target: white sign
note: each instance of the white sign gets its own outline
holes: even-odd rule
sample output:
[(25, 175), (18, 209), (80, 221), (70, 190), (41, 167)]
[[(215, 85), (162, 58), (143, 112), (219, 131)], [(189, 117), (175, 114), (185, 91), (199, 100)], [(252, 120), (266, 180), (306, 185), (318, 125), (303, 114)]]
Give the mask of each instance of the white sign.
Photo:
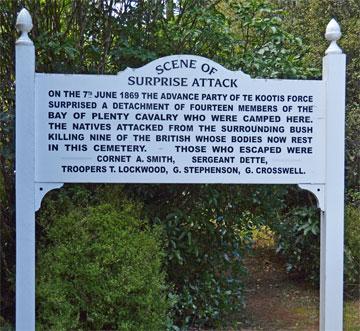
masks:
[(324, 138), (324, 90), (322, 81), (276, 80), (252, 79), (241, 72), (232, 72), (212, 61), (198, 56), (178, 55), (159, 59), (139, 69), (128, 69), (116, 76), (36, 74), (36, 167), (36, 182), (49, 182), (208, 183), (323, 183), (325, 179)]

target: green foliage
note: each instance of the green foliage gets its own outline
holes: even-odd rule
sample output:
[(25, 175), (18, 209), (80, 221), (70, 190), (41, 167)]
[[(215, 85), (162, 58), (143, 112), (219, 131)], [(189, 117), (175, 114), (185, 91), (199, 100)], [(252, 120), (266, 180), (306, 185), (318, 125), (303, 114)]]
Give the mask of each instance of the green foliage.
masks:
[[(14, 43), (16, 32), (14, 28), (14, 20), (11, 14), (14, 4), (10, 1), (3, 1), (0, 4), (0, 50), (1, 57), (0, 64), (0, 246), (0, 315), (9, 322), (9, 316), (13, 316), (13, 304), (15, 261), (15, 228), (14, 223), (15, 212), (14, 208), (15, 202), (15, 192), (14, 188), (15, 184), (13, 173), (14, 169), (14, 110), (15, 106), (14, 85)], [(2, 322), (2, 318), (0, 317), (0, 325), (7, 322)]]
[(175, 307), (177, 318), (177, 323), (184, 326), (190, 322), (197, 325), (212, 324), (231, 312), (241, 310), (243, 302), (243, 287), (241, 279), (244, 275), (244, 268), (241, 262), (241, 257), (244, 252), (244, 245), (239, 241), (244, 240), (250, 241), (249, 235), (245, 230), (240, 233), (241, 223), (241, 217), (234, 224), (232, 220), (227, 220), (213, 212), (206, 211), (203, 213), (198, 209), (185, 214), (179, 210), (174, 213), (167, 215), (166, 224), (169, 245), (168, 256), (168, 269), (169, 279), (174, 283), (177, 290), (178, 301)]
[[(13, 152), (12, 139), (13, 131), (14, 71), (13, 62), (16, 34), (13, 26), (19, 7), (25, 5), (32, 14), (34, 26), (31, 35), (36, 47), (36, 71), (41, 72), (88, 73), (116, 73), (127, 66), (138, 67), (160, 56), (178, 53), (196, 54), (211, 58), (229, 67), (235, 67), (237, 60), (241, 55), (236, 49), (239, 38), (235, 38), (227, 13), (221, 10), (218, 1), (190, 0), (177, 2), (149, 1), (112, 1), (74, 1), (51, 2), (37, 0), (26, 1), (0, 2), (0, 10), (4, 24), (1, 31), (4, 36), (1, 52), (6, 60), (1, 67), (2, 81), (6, 82), (0, 98), (5, 106), (1, 113), (6, 113), (8, 131), (1, 138), (1, 147), (6, 146), (11, 155), (4, 155), (5, 147), (0, 152), (1, 160), (7, 161), (7, 168), (1, 168), (1, 175), (5, 184), (4, 205), (9, 206), (9, 211), (13, 211)], [(166, 231), (168, 238), (168, 280), (176, 286), (173, 297), (180, 297), (179, 305), (187, 308), (177, 310), (179, 323), (188, 324), (197, 320), (202, 324), (218, 319), (226, 302), (233, 302), (240, 294), (231, 288), (242, 288), (231, 280), (244, 271), (241, 262), (234, 262), (243, 250), (247, 248), (248, 234), (246, 212), (256, 215), (269, 214), (271, 203), (268, 198), (261, 204), (262, 196), (272, 196), (272, 188), (218, 188), (212, 191), (210, 186), (177, 188), (162, 187), (153, 191), (151, 186), (140, 188), (148, 191), (148, 196), (154, 195), (158, 198), (148, 204), (145, 197), (144, 203), (153, 222), (165, 224), (170, 223)], [(69, 186), (64, 190), (49, 195), (57, 204), (45, 202), (39, 216), (38, 237), (44, 245), (50, 244), (46, 236), (59, 216), (81, 206), (85, 208), (104, 202), (121, 205), (122, 194), (115, 199), (114, 189), (109, 186), (88, 185), (84, 186)], [(12, 267), (15, 262), (9, 258), (14, 256), (14, 239), (9, 235), (7, 249), (7, 264)], [(10, 289), (3, 298), (11, 307), (13, 300), (11, 293), (12, 288), (7, 283), (1, 288)], [(7, 213), (3, 224), (9, 224), (9, 230), (13, 235), (12, 214)], [(195, 309), (188, 303), (189, 292), (196, 303)], [(233, 193), (236, 201), (245, 202), (235, 207), (229, 207), (233, 201)], [(234, 273), (231, 277), (222, 269), (223, 265)], [(181, 280), (179, 275), (190, 274), (190, 279)], [(12, 268), (4, 279), (10, 279), (13, 273)], [(197, 263), (202, 259), (200, 265), (204, 270), (203, 274)], [(180, 214), (176, 221), (171, 215)], [(194, 200), (194, 204), (188, 204), (189, 198)], [(187, 238), (191, 238), (190, 245), (186, 244)], [(172, 241), (177, 245), (171, 249)], [(201, 294), (206, 290), (209, 296)], [(181, 231), (177, 230), (178, 221)], [(231, 216), (228, 210), (234, 210)], [(220, 223), (217, 219), (225, 219)], [(160, 212), (153, 211), (162, 208)], [(207, 208), (202, 213), (201, 208)], [(214, 294), (209, 293), (213, 288)]]
[[(346, 158), (346, 181), (347, 191), (349, 195), (351, 191), (356, 191), (360, 192), (360, 137), (359, 133), (360, 123), (360, 99), (359, 101), (348, 105), (347, 109), (346, 118), (346, 148), (345, 152)], [(358, 82), (360, 78), (359, 75)]]
[(160, 249), (160, 229), (150, 229), (144, 222), (140, 222), (132, 205), (125, 202), (122, 210), (116, 210), (108, 204), (92, 208), (74, 210), (67, 215), (57, 219), (47, 231), (47, 243), (38, 250), (37, 283), (38, 321), (40, 330), (102, 330), (152, 330), (156, 331), (164, 329), (168, 307), (164, 278), (164, 274), (160, 271), (164, 253)]
[[(333, 18), (337, 20), (341, 28), (342, 35), (339, 41), (339, 45), (347, 56), (346, 87), (346, 177), (347, 190), (352, 189), (360, 190), (360, 137), (359, 133), (360, 121), (360, 97), (359, 90), (360, 68), (359, 43), (360, 19), (360, 2), (357, 0), (346, 0), (342, 1), (334, 0), (314, 0), (310, 1), (299, 1), (293, 2), (294, 6), (289, 6), (287, 14), (284, 18), (284, 25), (296, 35), (302, 38), (304, 43), (309, 46), (307, 52), (303, 54), (303, 63), (307, 66), (317, 67), (320, 72), (321, 60), (324, 54), (324, 50), (328, 47), (328, 43), (324, 37), (325, 28), (329, 21)], [(282, 5), (287, 7), (287, 1)]]
[(319, 75), (319, 71), (310, 66), (304, 66), (303, 56), (308, 50), (308, 46), (303, 45), (302, 40), (284, 28), (284, 24), (283, 17), (287, 14), (284, 10), (278, 8), (270, 2), (266, 0), (234, 0), (228, 2), (228, 5), (224, 5), (224, 11), (228, 12), (231, 17), (231, 28), (236, 45), (234, 49), (236, 55), (233, 59), (232, 67), (238, 68), (251, 75), (256, 77), (271, 78), (306, 78), (310, 76)]
[(360, 284), (360, 210), (359, 206), (348, 205), (346, 209), (345, 218), (345, 286), (348, 294), (354, 294), (359, 295), (358, 291)]
[(275, 245), (275, 240), (273, 231), (271, 231), (270, 227), (266, 225), (262, 225), (258, 226), (254, 226), (252, 230), (252, 239), (256, 248), (263, 248), (270, 249), (274, 247)]
[(228, 20), (224, 14), (210, 1), (199, 0), (195, 1), (191, 0), (180, 3), (177, 9), (180, 11), (179, 15), (173, 15), (165, 22), (160, 20), (159, 29), (156, 33), (159, 55), (180, 54), (194, 54), (209, 57), (221, 63), (226, 63), (233, 54), (233, 37), (231, 33)]
[[(314, 282), (319, 281), (320, 263), (320, 229), (318, 212), (314, 208), (302, 207), (289, 212), (281, 221), (274, 221), (273, 228), (278, 235), (277, 251), (283, 255), (285, 259), (288, 272), (296, 273)], [(348, 204), (345, 209), (345, 243), (344, 264), (345, 288), (348, 294), (357, 294), (360, 280), (360, 210), (358, 205), (354, 204)]]
[[(348, 186), (356, 190), (359, 184), (359, 104), (357, 91), (359, 74), (358, 39), (358, 1), (298, 1), (294, 7), (285, 2), (280, 10), (273, 2), (263, 0), (209, 1), (205, 0), (153, 1), (114, 0), (106, 1), (60, 1), (23, 0), (19, 1), (0, 1), (0, 32), (1, 74), (0, 105), (0, 231), (2, 235), (1, 264), (1, 315), (10, 320), (13, 303), (14, 241), (14, 179), (13, 175), (14, 97), (14, 44), (16, 37), (14, 24), (18, 10), (25, 4), (33, 16), (34, 26), (31, 36), (36, 46), (37, 72), (90, 73), (116, 73), (126, 67), (138, 67), (161, 56), (180, 53), (201, 55), (213, 59), (231, 69), (239, 69), (255, 77), (302, 78), (319, 76), (321, 59), (327, 44), (323, 36), (324, 28), (333, 13), (340, 21), (344, 36), (341, 41), (349, 60), (348, 73), (349, 81), (348, 96), (350, 103), (347, 113), (347, 172)], [(140, 185), (126, 188), (126, 194), (138, 198), (144, 205), (144, 215), (154, 224), (165, 226), (167, 280), (175, 286), (170, 294), (175, 308), (175, 324), (181, 326), (196, 324), (214, 324), (242, 305), (243, 254), (250, 247), (251, 231), (256, 225), (277, 221), (277, 210), (284, 209), (283, 198), (285, 191), (295, 192), (292, 188), (275, 186), (205, 186), (179, 185), (169, 186)], [(59, 192), (50, 193), (38, 216), (38, 236), (43, 252), (54, 244), (48, 234), (58, 222), (73, 211), (109, 202), (122, 214), (122, 200), (126, 199), (120, 188), (109, 185), (70, 185)], [(312, 250), (317, 244), (315, 211), (298, 209), (272, 228), (280, 233), (282, 245), (280, 249), (290, 257), (289, 269), (296, 269), (299, 263), (308, 264), (305, 251), (318, 252)], [(312, 197), (295, 193), (287, 196), (288, 210), (300, 202), (307, 206), (314, 203)], [(295, 246), (297, 251), (293, 253), (290, 239), (298, 240)]]
[[(174, 308), (174, 324), (179, 327), (185, 328), (191, 325), (216, 325), (225, 319), (228, 315), (242, 310), (244, 301), (243, 284), (245, 273), (243, 262), (243, 256), (252, 246), (252, 230), (255, 225), (263, 222), (265, 218), (272, 217), (270, 206), (277, 207), (281, 206), (281, 198), (285, 191), (285, 187), (221, 185), (136, 185), (126, 187), (126, 192), (144, 202), (144, 210), (152, 222), (163, 225), (167, 243), (167, 269), (168, 279), (174, 286), (173, 295), (177, 297), (177, 302)], [(248, 210), (253, 207), (253, 211)]]
[[(358, 91), (360, 74), (359, 39), (360, 19), (360, 3), (356, 0), (347, 0), (343, 1), (331, 0), (326, 1), (315, 0), (311, 1), (298, 1), (289, 3), (288, 1), (279, 1), (281, 7), (288, 9), (283, 17), (284, 29), (290, 29), (294, 35), (299, 36), (308, 47), (306, 52), (302, 53), (303, 63), (307, 66), (316, 67), (320, 73), (321, 61), (328, 44), (324, 37), (325, 27), (332, 18), (336, 19), (340, 25), (343, 34), (338, 43), (347, 56), (346, 113), (346, 197), (347, 203), (345, 217), (345, 288), (349, 291), (358, 290), (359, 278), (359, 247), (353, 244), (358, 240), (359, 216), (358, 212), (359, 204), (360, 174), (360, 137), (359, 133), (360, 121), (360, 95)], [(309, 248), (303, 245), (300, 251), (291, 252), (291, 240), (297, 236), (286, 235), (286, 227), (281, 227), (282, 222), (275, 228), (280, 230), (280, 237), (279, 248), (286, 256), (291, 268), (299, 269), (307, 274), (307, 278), (317, 279), (319, 274), (318, 266), (319, 254), (319, 238), (314, 238), (314, 243), (309, 241)], [(290, 194), (287, 198), (286, 202), (288, 210), (297, 204), (308, 206), (315, 203), (308, 194), (301, 194), (296, 190), (291, 189)], [(301, 251), (313, 261), (316, 268), (309, 267), (306, 259), (301, 259)], [(311, 231), (306, 237), (311, 238)], [(294, 225), (289, 225), (290, 231)]]
[(320, 248), (320, 228), (319, 217), (317, 209), (309, 207), (299, 207), (291, 211), (279, 220), (275, 221), (272, 225), (273, 230), (276, 232), (278, 237), (277, 252), (278, 252), (285, 256), (287, 272), (297, 273), (306, 278), (316, 282), (319, 278)]

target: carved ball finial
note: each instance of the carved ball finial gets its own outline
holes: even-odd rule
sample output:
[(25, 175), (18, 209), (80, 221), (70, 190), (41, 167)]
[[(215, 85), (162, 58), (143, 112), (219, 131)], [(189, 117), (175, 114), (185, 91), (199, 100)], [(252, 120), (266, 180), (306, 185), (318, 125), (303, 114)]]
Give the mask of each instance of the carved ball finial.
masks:
[(325, 54), (338, 54), (342, 53), (342, 52), (341, 48), (337, 45), (337, 40), (339, 40), (341, 36), (341, 32), (340, 27), (336, 20), (335, 19), (331, 19), (326, 28), (325, 37), (327, 40), (331, 42), (330, 45), (326, 51)]
[(30, 14), (24, 7), (19, 13), (17, 17), (16, 23), (16, 27), (17, 31), (21, 32), (21, 36), (19, 38), (16, 43), (19, 44), (32, 44), (32, 42), (28, 36), (28, 34), (31, 30), (33, 27), (32, 19)]

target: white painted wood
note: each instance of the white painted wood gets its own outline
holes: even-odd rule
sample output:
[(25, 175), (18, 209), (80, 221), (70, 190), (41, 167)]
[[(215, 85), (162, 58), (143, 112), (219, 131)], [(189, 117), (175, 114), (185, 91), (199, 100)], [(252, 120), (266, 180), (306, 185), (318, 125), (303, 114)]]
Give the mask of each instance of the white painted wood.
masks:
[(323, 184), (298, 184), (298, 186), (302, 189), (306, 190), (314, 194), (317, 200), (317, 207), (322, 211), (326, 210), (325, 209), (324, 202), (325, 202), (325, 198), (324, 194), (325, 190), (325, 185)]
[(35, 330), (35, 221), (34, 198), (34, 145), (35, 141), (34, 136), (34, 100), (35, 55), (33, 43), (26, 34), (32, 29), (32, 24), (30, 15), (24, 8), (20, 13), (17, 20), (17, 28), (22, 34), (16, 43), (16, 163), (16, 331), (30, 331)]
[[(313, 183), (323, 184), (325, 179), (325, 128), (324, 83), (319, 80), (271, 80), (246, 78), (238, 72), (232, 72), (205, 58), (191, 55), (177, 55), (158, 59), (136, 70), (129, 69), (116, 76), (86, 75), (36, 74), (36, 181), (44, 182), (183, 183)], [(135, 126), (153, 123), (161, 125), (161, 130), (147, 129), (139, 132), (148, 136), (149, 140), (139, 142), (134, 135), (135, 131), (118, 129), (118, 123)], [(204, 66), (217, 69), (210, 77), (219, 81), (234, 81), (234, 86), (197, 86), (199, 78), (207, 81), (209, 74), (203, 70)], [(209, 101), (202, 96), (222, 96), (220, 104), (232, 110), (225, 113), (228, 120), (219, 120), (219, 116), (225, 117), (223, 110), (200, 111), (200, 106), (216, 106), (220, 101)], [(184, 81), (182, 86), (169, 86), (153, 82), (155, 85), (144, 84), (143, 78), (172, 79), (174, 75)], [(158, 69), (180, 60), (194, 65), (190, 68), (177, 68), (158, 75)], [(125, 105), (145, 105), (149, 103), (168, 107), (158, 110), (126, 109)], [(108, 131), (95, 129), (81, 131), (72, 128), (84, 122), (94, 126), (109, 125)], [(239, 105), (269, 107), (277, 112), (259, 112), (239, 110)], [(103, 160), (102, 156), (106, 153), (112, 157), (120, 151), (130, 157), (122, 161)], [(229, 127), (236, 129), (256, 127), (270, 129), (266, 131), (244, 133), (225, 129)], [(179, 100), (165, 96), (179, 93), (197, 96), (196, 100)], [(182, 142), (157, 139), (163, 136), (167, 137), (185, 135), (190, 142)], [(102, 134), (107, 133), (109, 137), (108, 141), (99, 141), (90, 138), (90, 133)], [(220, 144), (209, 141), (199, 142), (196, 138), (209, 137), (225, 138)], [(203, 147), (201, 151), (177, 150), (176, 145)], [(172, 159), (162, 164), (151, 161), (154, 156), (166, 156)], [(124, 144), (132, 148), (115, 152), (109, 149)], [(227, 156), (231, 161), (212, 162), (207, 159)], [(293, 102), (292, 97), (308, 97), (310, 102)], [(103, 115), (121, 115), (117, 120), (106, 121)], [(136, 98), (125, 98), (120, 95), (122, 91), (131, 92)], [(263, 161), (240, 161), (250, 157), (259, 158), (263, 156)], [(79, 102), (90, 105), (88, 109), (75, 108)], [(160, 165), (163, 169), (151, 172), (146, 168)], [(297, 109), (304, 106), (311, 107), (311, 112), (304, 112)], [(308, 129), (307, 133), (298, 134), (293, 129)], [(181, 126), (185, 128), (190, 124), (191, 128), (180, 132), (175, 128)], [(112, 97), (103, 97), (98, 93), (106, 91)], [(189, 120), (190, 116), (203, 116), (202, 120), (197, 119)], [(279, 142), (269, 141), (269, 137), (283, 139)], [(302, 138), (312, 140), (306, 143), (295, 141)], [(214, 131), (204, 131), (201, 127), (213, 127)], [(270, 132), (272, 128), (283, 128), (277, 133)], [(108, 152), (104, 149), (99, 152), (99, 146), (109, 147)], [(263, 147), (280, 150), (276, 151), (265, 151)], [(311, 150), (303, 152), (297, 151), (293, 148)], [(268, 101), (256, 97), (271, 97)], [(141, 78), (139, 83), (135, 83), (134, 78)], [(228, 150), (212, 149), (219, 146)], [(152, 120), (147, 116), (159, 116)], [(185, 107), (181, 110), (176, 109), (180, 105)], [(126, 138), (119, 140), (120, 133)], [(307, 122), (292, 122), (298, 119)], [(148, 99), (148, 94), (156, 96)], [(244, 96), (252, 96), (251, 101)], [(283, 111), (291, 106), (292, 110)], [(264, 116), (269, 117), (262, 122)], [(66, 104), (75, 106), (69, 108)], [(206, 154), (206, 160), (201, 159)]]
[(19, 13), (17, 17), (16, 26), (17, 32), (21, 32), (21, 36), (17, 39), (16, 44), (18, 45), (22, 44), (23, 45), (33, 45), (33, 43), (29, 37), (28, 34), (32, 29), (33, 25), (32, 23), (32, 19), (28, 11), (24, 8), (19, 12)]
[(345, 73), (346, 55), (338, 53), (336, 41), (340, 36), (340, 31), (332, 20), (327, 27), (326, 38), (332, 42), (323, 61), (323, 79), (325, 84), (326, 114), (326, 174), (325, 197), (325, 210), (321, 218), (321, 259), (320, 282), (320, 331), (339, 331), (343, 329), (343, 278), (344, 228), (344, 139), (345, 117)]
[(63, 183), (44, 183), (38, 182), (36, 183), (35, 184), (35, 211), (36, 211), (40, 209), (42, 200), (46, 194), (50, 191), (54, 189), (61, 188), (63, 185)]
[(326, 51), (325, 54), (340, 54), (343, 52), (337, 44), (337, 40), (339, 40), (341, 36), (341, 32), (339, 24), (337, 23), (335, 19), (332, 19), (328, 24), (326, 30), (325, 36), (327, 40), (331, 42), (330, 45)]

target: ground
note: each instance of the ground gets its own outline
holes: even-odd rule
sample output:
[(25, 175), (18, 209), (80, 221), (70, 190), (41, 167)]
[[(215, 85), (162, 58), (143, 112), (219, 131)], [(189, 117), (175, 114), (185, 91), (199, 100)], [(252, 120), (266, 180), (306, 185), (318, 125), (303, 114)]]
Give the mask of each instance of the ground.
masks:
[[(254, 254), (246, 258), (245, 264), (249, 271), (249, 275), (246, 285), (246, 304), (245, 313), (240, 316), (234, 316), (230, 319), (228, 327), (212, 329), (214, 331), (256, 331), (260, 330), (271, 331), (285, 331), (289, 330), (308, 331), (315, 331), (319, 330), (319, 292), (316, 287), (298, 278), (289, 276), (285, 269), (283, 261), (276, 255), (273, 248), (256, 248)], [(360, 331), (360, 299), (354, 300), (347, 299), (345, 303), (344, 326), (344, 331)]]
[(305, 331), (318, 330), (318, 307), (319, 303), (318, 290), (312, 286), (289, 276), (285, 270), (283, 261), (269, 248), (261, 248), (256, 250), (253, 256), (246, 257), (246, 265), (249, 271), (249, 278), (246, 284), (246, 315), (249, 320), (250, 330), (300, 330)]

